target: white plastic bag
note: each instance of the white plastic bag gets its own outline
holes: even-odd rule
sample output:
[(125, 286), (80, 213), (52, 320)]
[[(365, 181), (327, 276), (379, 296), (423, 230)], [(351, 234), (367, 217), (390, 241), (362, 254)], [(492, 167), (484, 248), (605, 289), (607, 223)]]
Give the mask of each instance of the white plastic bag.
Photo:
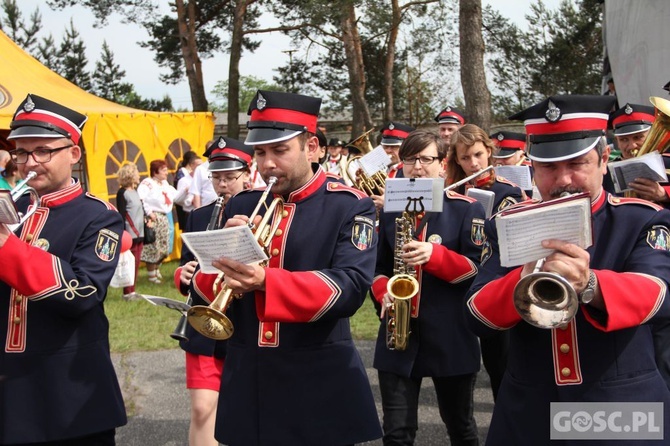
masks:
[(135, 266), (135, 259), (130, 250), (120, 253), (119, 261), (113, 277), (111, 278), (110, 286), (116, 288), (121, 288), (131, 286), (134, 284)]

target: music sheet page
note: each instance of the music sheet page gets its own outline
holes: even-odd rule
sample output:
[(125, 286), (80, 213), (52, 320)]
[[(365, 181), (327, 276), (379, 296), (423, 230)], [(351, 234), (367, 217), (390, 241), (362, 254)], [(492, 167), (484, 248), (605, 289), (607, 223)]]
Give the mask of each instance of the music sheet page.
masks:
[(495, 169), (496, 175), (503, 177), (519, 186), (521, 188), (525, 190), (532, 190), (533, 185), (529, 166), (521, 165), (522, 166), (510, 165), (506, 165), (502, 166), (497, 166)]
[(507, 267), (513, 267), (541, 259), (553, 252), (540, 246), (543, 239), (557, 239), (572, 243), (587, 249), (592, 243), (590, 198), (586, 197), (577, 201), (564, 202), (553, 206), (530, 206), (527, 211), (522, 210), (507, 215), (503, 212), (496, 217), (496, 227), (499, 244), (501, 265)]
[(248, 226), (237, 226), (217, 230), (182, 233), (182, 239), (197, 259), (201, 269), (205, 273), (219, 273), (220, 271), (211, 265), (213, 260), (223, 257), (227, 257), (246, 264), (259, 263), (268, 259)]

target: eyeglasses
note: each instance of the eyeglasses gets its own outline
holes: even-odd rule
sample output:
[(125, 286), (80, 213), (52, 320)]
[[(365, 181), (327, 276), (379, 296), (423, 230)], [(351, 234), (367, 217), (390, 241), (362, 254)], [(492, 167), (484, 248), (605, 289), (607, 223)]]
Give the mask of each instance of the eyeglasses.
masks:
[(413, 157), (401, 159), (403, 163), (412, 166), (414, 166), (417, 161), (419, 161), (421, 165), (429, 165), (439, 158), (438, 156), (422, 156), (418, 157)]
[(210, 173), (207, 177), (213, 182), (220, 183), (222, 182), (226, 184), (231, 184), (238, 180), (244, 173), (244, 171), (237, 176), (232, 178), (228, 178), (221, 176), (216, 176)]
[(68, 145), (56, 148), (39, 148), (31, 152), (26, 151), (22, 149), (18, 149), (11, 152), (14, 162), (18, 164), (26, 164), (30, 155), (33, 159), (36, 163), (46, 163), (50, 161), (54, 152), (56, 152), (73, 147), (75, 145), (73, 144)]

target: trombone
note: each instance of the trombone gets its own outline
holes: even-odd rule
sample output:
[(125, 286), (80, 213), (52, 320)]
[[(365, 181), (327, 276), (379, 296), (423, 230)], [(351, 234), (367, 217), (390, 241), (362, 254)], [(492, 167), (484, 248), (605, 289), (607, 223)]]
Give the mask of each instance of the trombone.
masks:
[[(205, 337), (217, 340), (225, 340), (231, 337), (234, 331), (233, 324), (225, 314), (232, 301), (234, 291), (229, 286), (223, 283), (217, 295), (216, 291), (224, 278), (221, 272), (214, 283), (214, 289), (216, 296), (209, 306), (198, 305), (190, 308), (187, 313), (187, 319), (193, 328)], [(266, 187), (249, 219), (249, 224), (254, 234), (254, 239), (268, 255), (270, 245), (283, 217), (284, 202), (282, 198), (274, 198), (268, 207), (265, 202), (273, 185), (277, 182), (277, 177), (270, 177)], [(265, 205), (266, 211), (260, 223), (256, 227), (253, 222), (261, 207)]]

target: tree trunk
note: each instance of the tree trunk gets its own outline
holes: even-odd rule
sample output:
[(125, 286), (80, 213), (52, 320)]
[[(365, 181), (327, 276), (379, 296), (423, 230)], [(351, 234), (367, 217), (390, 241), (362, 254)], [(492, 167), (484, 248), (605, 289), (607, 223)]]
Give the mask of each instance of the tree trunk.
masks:
[(395, 58), (396, 43), (401, 20), (401, 11), (398, 0), (392, 0), (392, 15), (391, 28), (388, 37), (387, 53), (384, 65), (384, 103), (384, 111), (383, 115), (384, 122), (394, 121), (394, 113), (393, 80), (393, 74)]
[(176, 0), (176, 5), (178, 20), (178, 29), (180, 40), (180, 45), (184, 61), (186, 77), (187, 77), (192, 100), (193, 111), (208, 111), (208, 105), (205, 94), (201, 62), (197, 49), (195, 31), (195, 0), (190, 0), (185, 8), (183, 0)]
[(371, 129), (374, 125), (365, 99), (366, 83), (363, 59), (360, 36), (357, 29), (356, 19), (354, 5), (352, 1), (346, 1), (344, 7), (341, 20), (342, 38), (345, 51), (349, 80), (352, 103), (352, 115), (353, 119), (352, 132), (352, 138), (359, 136), (366, 130)]
[(484, 55), (485, 49), (482, 34), (482, 11), (481, 0), (460, 0), (459, 20), (461, 81), (466, 107), (466, 112), (468, 116), (468, 122), (479, 126), (488, 133), (491, 123), (491, 96), (486, 83), (484, 64)]
[(238, 0), (235, 7), (231, 40), (229, 69), (228, 86), (228, 101), (227, 136), (237, 139), (239, 138), (239, 79), (240, 81), (239, 66), (241, 56), (243, 40), (243, 31), (244, 21), (247, 9), (248, 0)]

